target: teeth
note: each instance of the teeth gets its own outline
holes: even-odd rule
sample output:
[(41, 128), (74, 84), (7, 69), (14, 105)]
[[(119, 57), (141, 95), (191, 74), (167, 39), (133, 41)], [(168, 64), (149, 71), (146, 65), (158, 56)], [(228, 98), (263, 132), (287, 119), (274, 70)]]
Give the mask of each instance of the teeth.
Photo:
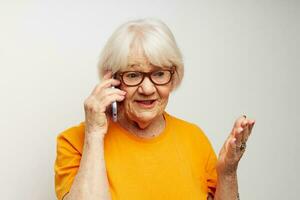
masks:
[(146, 100), (144, 101), (137, 101), (144, 104), (151, 104), (155, 101), (151, 100)]
[(151, 102), (153, 101), (142, 101), (142, 103), (149, 104), (153, 103)]

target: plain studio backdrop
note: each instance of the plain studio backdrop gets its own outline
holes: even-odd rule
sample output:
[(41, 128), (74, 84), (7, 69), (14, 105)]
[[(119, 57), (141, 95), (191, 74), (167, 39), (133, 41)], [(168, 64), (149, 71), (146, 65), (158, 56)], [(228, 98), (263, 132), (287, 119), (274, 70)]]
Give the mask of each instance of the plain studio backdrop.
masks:
[(231, 130), (234, 120), (243, 114), (258, 121), (248, 142), (246, 152), (240, 163), (238, 171), (240, 197), (244, 200), (265, 200), (298, 199), (299, 187), (299, 130), (300, 52), (300, 2), (288, 0), (211, 1), (187, 0), (177, 1), (171, 0), (163, 1), (159, 0), (103, 1), (0, 1), (0, 40), (1, 128), (0, 150), (1, 154), (0, 182), (1, 200), (54, 200), (54, 164), (56, 153), (56, 136), (62, 131), (84, 120), (83, 102), (98, 82), (96, 66), (100, 52), (108, 38), (120, 24), (132, 19), (150, 17), (161, 19), (171, 28), (183, 54), (186, 72), (182, 85), (171, 95), (167, 109), (169, 113), (199, 125), (210, 139), (217, 154)]

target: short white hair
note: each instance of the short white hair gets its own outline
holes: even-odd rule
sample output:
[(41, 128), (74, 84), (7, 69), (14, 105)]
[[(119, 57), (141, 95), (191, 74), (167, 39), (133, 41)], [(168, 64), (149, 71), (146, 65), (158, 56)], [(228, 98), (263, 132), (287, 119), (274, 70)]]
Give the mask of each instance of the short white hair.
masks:
[(128, 57), (133, 45), (138, 45), (143, 50), (145, 55), (150, 63), (156, 66), (167, 67), (175, 67), (176, 75), (173, 80), (173, 88), (178, 87), (183, 77), (184, 71), (184, 67), (181, 53), (176, 43), (174, 36), (166, 24), (159, 20), (155, 19), (141, 19), (137, 20), (129, 21), (120, 26), (110, 37), (101, 53), (98, 65), (99, 75), (101, 79), (105, 72), (109, 70), (115, 73), (128, 67)]

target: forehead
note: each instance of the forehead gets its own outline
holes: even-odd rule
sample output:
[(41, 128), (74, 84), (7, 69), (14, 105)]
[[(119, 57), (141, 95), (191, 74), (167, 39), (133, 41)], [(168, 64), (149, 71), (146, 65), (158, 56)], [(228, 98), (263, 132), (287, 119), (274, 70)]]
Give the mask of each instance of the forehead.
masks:
[(134, 56), (129, 56), (128, 59), (128, 66), (141, 65), (151, 65), (151, 64), (147, 58), (148, 57), (136, 55)]
[(144, 52), (144, 51), (140, 45), (134, 44), (130, 49), (128, 57), (128, 65), (141, 64), (149, 64), (148, 58), (146, 56)]
[(152, 65), (153, 64), (136, 64), (132, 65), (127, 65), (129, 66), (125, 69), (121, 71), (133, 71), (148, 72), (159, 70), (164, 68), (161, 67)]
[(132, 70), (137, 71), (150, 71), (158, 69), (162, 68), (161, 67), (153, 65), (146, 56), (144, 52), (141, 48), (135, 47), (130, 50), (128, 57), (128, 63), (127, 67), (124, 71)]

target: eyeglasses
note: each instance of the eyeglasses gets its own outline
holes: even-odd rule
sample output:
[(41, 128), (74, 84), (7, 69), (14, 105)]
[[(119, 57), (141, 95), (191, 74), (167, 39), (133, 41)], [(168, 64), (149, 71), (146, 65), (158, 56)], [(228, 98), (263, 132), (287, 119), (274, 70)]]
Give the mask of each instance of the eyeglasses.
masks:
[(148, 77), (152, 83), (159, 86), (168, 84), (171, 80), (174, 73), (175, 72), (174, 69), (170, 69), (172, 70), (158, 70), (146, 73), (147, 72), (131, 71), (125, 71), (118, 74), (118, 75), (121, 79), (122, 82), (127, 86), (132, 87), (140, 85), (143, 81), (145, 77)]

